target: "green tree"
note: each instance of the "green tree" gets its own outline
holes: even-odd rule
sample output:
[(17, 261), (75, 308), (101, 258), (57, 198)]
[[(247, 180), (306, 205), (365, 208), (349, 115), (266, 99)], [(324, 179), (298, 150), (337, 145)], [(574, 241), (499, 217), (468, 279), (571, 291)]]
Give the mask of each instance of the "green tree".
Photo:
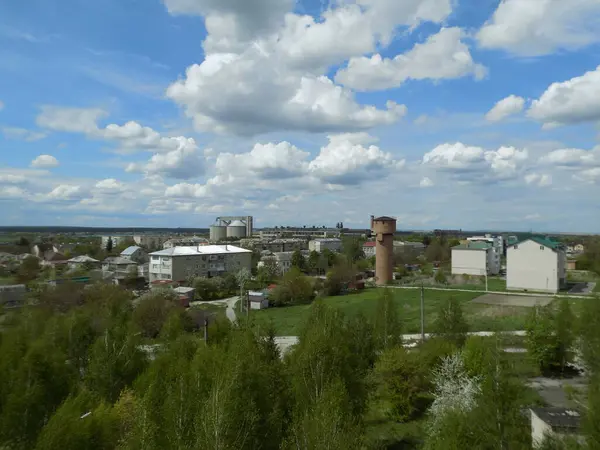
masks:
[(203, 301), (209, 301), (213, 300), (216, 296), (218, 289), (213, 279), (206, 278), (202, 277), (194, 278), (193, 285), (195, 292), (195, 297)]
[(111, 253), (113, 249), (113, 241), (111, 237), (108, 238), (106, 246), (106, 251), (109, 253)]
[(382, 290), (377, 300), (376, 311), (373, 334), (374, 334), (376, 345), (378, 349), (386, 349), (398, 346), (402, 344), (402, 328), (398, 313), (397, 307), (394, 302), (394, 294), (391, 289), (387, 288)]
[(133, 322), (146, 338), (155, 338), (161, 330), (167, 318), (173, 310), (179, 307), (177, 297), (173, 291), (169, 289), (154, 290), (140, 297), (134, 310), (132, 318)]
[(357, 273), (356, 268), (346, 261), (339, 261), (327, 274), (325, 285), (325, 293), (329, 296), (333, 296), (341, 294), (346, 288), (354, 279)]
[(274, 282), (277, 278), (279, 270), (275, 262), (271, 260), (264, 261), (264, 265), (258, 268), (257, 275), (256, 279), (263, 288)]
[(346, 257), (349, 262), (353, 263), (365, 257), (362, 247), (363, 243), (362, 239), (351, 237), (345, 237), (342, 241), (342, 252)]
[(305, 271), (306, 269), (306, 261), (300, 250), (297, 250), (293, 252), (291, 260), (291, 264), (294, 268), (295, 267), (301, 271)]
[(316, 251), (314, 250), (310, 252), (308, 259), (308, 270), (313, 274), (318, 272), (321, 258), (321, 255)]
[(338, 257), (335, 253), (330, 250), (331, 249), (325, 248), (322, 253), (324, 265), (325, 265), (324, 269), (330, 268), (334, 266), (336, 264)]
[(435, 274), (435, 275), (434, 279), (436, 283), (441, 284), (447, 284), (447, 278), (445, 273), (442, 269), (438, 269)]
[(460, 303), (456, 297), (452, 296), (440, 305), (435, 321), (433, 325), (434, 334), (445, 339), (455, 343), (459, 348), (465, 341), (468, 330), (468, 325), (464, 317)]
[(578, 324), (581, 355), (587, 369), (593, 374), (600, 374), (600, 299), (597, 297), (582, 300), (583, 306)]
[(17, 272), (17, 280), (21, 283), (27, 283), (33, 280), (35, 280), (40, 273), (41, 268), (40, 263), (38, 258), (34, 256), (27, 256), (22, 262)]
[(314, 293), (312, 285), (308, 277), (306, 277), (297, 267), (292, 267), (283, 277), (278, 285), (271, 293), (270, 297), (275, 306), (279, 306), (295, 304), (309, 303), (314, 297)]

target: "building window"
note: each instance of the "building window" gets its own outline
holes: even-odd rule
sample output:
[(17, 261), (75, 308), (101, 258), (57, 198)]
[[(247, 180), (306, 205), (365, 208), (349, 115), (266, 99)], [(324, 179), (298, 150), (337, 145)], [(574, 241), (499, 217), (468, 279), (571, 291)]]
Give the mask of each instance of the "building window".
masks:
[(154, 261), (158, 261), (160, 258), (157, 256), (152, 256), (152, 260)]

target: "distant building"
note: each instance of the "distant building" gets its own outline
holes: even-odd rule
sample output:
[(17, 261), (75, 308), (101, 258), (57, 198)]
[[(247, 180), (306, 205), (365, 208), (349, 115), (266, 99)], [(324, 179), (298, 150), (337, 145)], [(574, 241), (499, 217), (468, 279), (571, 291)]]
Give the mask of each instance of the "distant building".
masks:
[(269, 307), (268, 292), (266, 291), (248, 291), (248, 299), (250, 303), (250, 309), (257, 309), (255, 310), (265, 309)]
[[(274, 253), (263, 256), (257, 267), (262, 267), (267, 261), (271, 261), (275, 263), (281, 274), (287, 273), (292, 267), (292, 259), (295, 252), (274, 252)], [(303, 251), (302, 256), (306, 259), (308, 256), (308, 251)]]
[(145, 249), (138, 246), (130, 246), (121, 252), (120, 256), (130, 259), (140, 264), (148, 262), (148, 255)]
[(106, 273), (107, 272), (113, 272), (116, 278), (123, 278), (128, 276), (134, 273), (134, 269), (137, 273), (138, 269), (138, 264), (134, 261), (128, 258), (120, 256), (114, 257), (109, 257), (105, 259), (102, 263), (102, 271)]
[(327, 249), (333, 252), (340, 252), (342, 247), (342, 241), (337, 238), (318, 238), (320, 239), (315, 239), (308, 242), (308, 251), (315, 251), (321, 253), (326, 249)]
[(421, 242), (406, 241), (402, 241), (394, 240), (393, 244), (394, 248), (394, 252), (402, 252), (411, 251), (420, 254), (424, 253), (426, 246)]
[(189, 307), (189, 302), (194, 301), (195, 289), (196, 288), (179, 286), (173, 289), (177, 295), (178, 295), (179, 299), (183, 301), (183, 304), (187, 304)]
[(492, 236), (491, 234), (487, 234), (483, 236), (477, 236), (467, 237), (467, 241), (472, 242), (486, 242), (492, 245), (492, 249), (494, 253), (494, 263), (498, 268), (498, 272), (501, 266), (502, 257), (504, 256), (504, 240), (502, 236)]
[(577, 268), (577, 260), (567, 260), (567, 270), (576, 270)]
[(297, 238), (312, 239), (319, 238), (340, 237), (341, 229), (331, 228), (304, 228), (290, 227), (288, 228), (266, 228), (259, 231), (259, 235), (261, 239), (292, 238)]
[(86, 266), (90, 266), (95, 267), (100, 265), (100, 261), (97, 260), (86, 255), (83, 255), (72, 258), (67, 261), (68, 267), (71, 269), (77, 269)]
[(544, 237), (531, 237), (511, 245), (507, 250), (507, 290), (526, 290), (555, 293), (566, 284), (566, 252), (560, 243)]
[(57, 247), (51, 243), (39, 243), (32, 246), (31, 253), (35, 256), (40, 258), (44, 258), (44, 255), (47, 254), (54, 252), (54, 253), (58, 253), (59, 251)]
[(580, 434), (581, 418), (579, 412), (571, 409), (553, 407), (551, 408), (530, 408), (531, 420), (531, 435), (533, 448), (537, 448), (541, 446), (545, 438), (553, 437), (558, 439), (569, 436), (581, 438)]
[(165, 241), (162, 245), (163, 249), (167, 249), (175, 247), (193, 246), (204, 245), (209, 245), (209, 240), (205, 238), (194, 236), (183, 236), (169, 239)]
[(282, 252), (300, 250), (304, 250), (308, 248), (308, 240), (301, 238), (264, 239), (256, 238), (244, 238), (240, 240), (240, 247), (256, 250), (274, 252)]
[(112, 240), (112, 247), (114, 248), (124, 242), (133, 240), (133, 236), (131, 235), (104, 235), (106, 236), (101, 236), (101, 246), (104, 250), (107, 246), (109, 240)]
[(370, 258), (371, 257), (376, 256), (376, 242), (374, 241), (368, 241), (363, 244), (362, 250), (366, 258)]
[(471, 275), (475, 276), (494, 275), (499, 273), (500, 267), (499, 262), (496, 257), (492, 244), (487, 242), (470, 241), (465, 244), (452, 247), (451, 252), (451, 273), (454, 275)]
[(151, 249), (160, 248), (164, 245), (162, 244), (167, 240), (167, 236), (159, 235), (140, 234), (140, 235), (133, 235), (133, 241), (139, 246), (145, 247), (147, 249)]
[(191, 276), (206, 277), (221, 276), (229, 272), (236, 273), (243, 268), (250, 270), (252, 254), (250, 250), (230, 245), (202, 245), (194, 247), (175, 247), (151, 253), (150, 258), (149, 276), (150, 282), (158, 280), (184, 280)]

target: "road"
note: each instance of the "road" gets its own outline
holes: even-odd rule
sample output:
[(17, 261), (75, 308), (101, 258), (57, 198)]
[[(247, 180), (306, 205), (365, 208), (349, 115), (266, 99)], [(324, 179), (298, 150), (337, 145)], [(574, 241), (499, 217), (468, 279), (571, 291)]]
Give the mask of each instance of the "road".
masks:
[(239, 296), (236, 296), (225, 299), (210, 301), (198, 301), (189, 303), (191, 306), (196, 305), (208, 304), (217, 305), (226, 305), (226, 317), (233, 323), (237, 323), (237, 317), (235, 313), (235, 304), (239, 301)]

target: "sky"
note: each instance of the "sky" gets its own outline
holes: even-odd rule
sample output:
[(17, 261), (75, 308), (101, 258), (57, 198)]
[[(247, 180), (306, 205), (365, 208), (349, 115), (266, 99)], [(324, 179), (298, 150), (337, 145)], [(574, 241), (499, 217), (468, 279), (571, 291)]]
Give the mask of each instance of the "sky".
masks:
[(340, 221), (350, 227), (368, 227), (370, 214), (398, 217), (398, 229), (447, 228), (538, 231), (600, 232), (600, 0), (191, 0), (24, 0), (0, 3), (0, 225), (40, 225), (167, 227), (208, 227), (219, 215), (254, 215), (256, 227), (279, 225), (332, 225)]

